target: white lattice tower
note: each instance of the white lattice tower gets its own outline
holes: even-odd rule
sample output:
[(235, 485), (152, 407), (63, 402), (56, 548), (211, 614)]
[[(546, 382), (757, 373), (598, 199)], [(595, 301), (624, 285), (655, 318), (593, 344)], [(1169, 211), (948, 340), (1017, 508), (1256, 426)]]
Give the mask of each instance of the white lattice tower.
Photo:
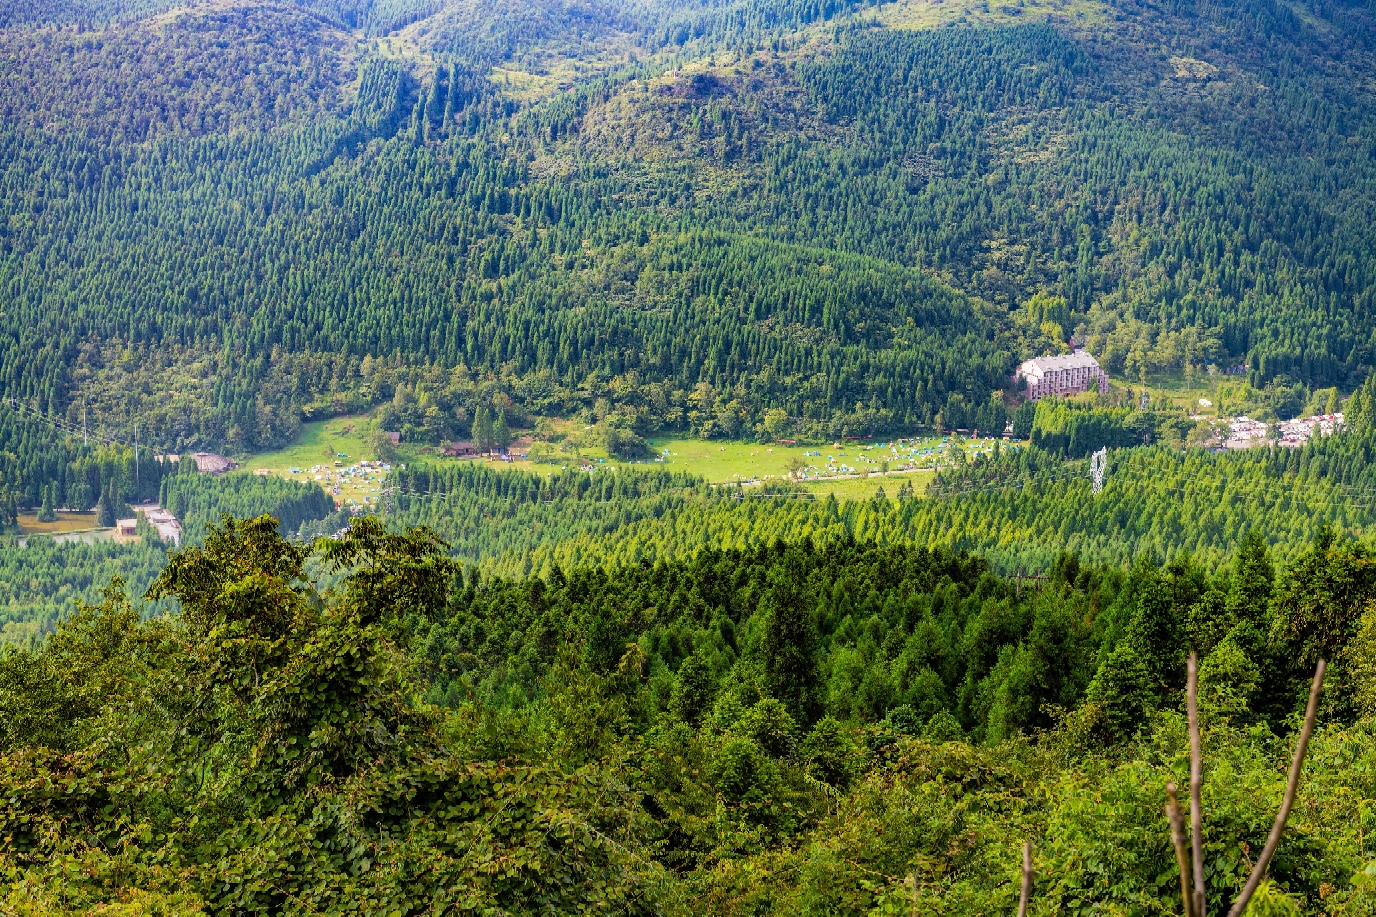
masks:
[(1107, 448), (1102, 448), (1091, 455), (1090, 468), (1090, 473), (1092, 480), (1092, 492), (1097, 495), (1102, 491), (1106, 470)]

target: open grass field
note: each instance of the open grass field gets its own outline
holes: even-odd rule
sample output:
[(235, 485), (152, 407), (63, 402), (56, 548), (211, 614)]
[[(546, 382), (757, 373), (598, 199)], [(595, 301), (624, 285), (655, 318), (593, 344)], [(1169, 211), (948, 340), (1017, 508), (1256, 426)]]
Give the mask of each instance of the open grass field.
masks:
[(351, 500), (357, 503), (371, 502), (378, 496), (384, 474), (339, 474), (354, 469), (361, 460), (371, 461), (377, 457), (371, 444), (372, 425), (367, 415), (355, 415), (304, 424), (296, 441), (283, 449), (251, 456), (243, 461), (237, 474), (251, 474), (260, 470), (292, 480), (315, 480), (336, 496), (336, 502), (347, 503)]
[(19, 514), (18, 519), (21, 535), (52, 535), (98, 529), (97, 518), (95, 512), (79, 512), (58, 510), (56, 522), (46, 523), (38, 522), (35, 513)]
[[(1125, 380), (1111, 380), (1115, 386), (1130, 387), (1139, 394), (1145, 387), (1153, 401), (1165, 401), (1180, 409), (1193, 412), (1205, 417), (1217, 417), (1220, 400), (1220, 387), (1225, 389), (1238, 387), (1246, 377), (1209, 376), (1200, 372), (1187, 380), (1180, 372), (1170, 375), (1155, 377), (1145, 386)], [(1209, 404), (1200, 404), (1201, 399)]]
[[(930, 478), (933, 465), (946, 463), (953, 449), (963, 449), (970, 457), (993, 449), (994, 440), (928, 436), (896, 440), (856, 440), (818, 445), (764, 444), (673, 436), (650, 437), (653, 458), (630, 463), (608, 457), (603, 449), (590, 445), (559, 455), (553, 462), (505, 461), (488, 458), (443, 458), (431, 447), (404, 444), (391, 450), (399, 461), (452, 462), (487, 462), (498, 468), (543, 473), (566, 467), (611, 465), (620, 468), (662, 467), (697, 474), (712, 484), (761, 483), (784, 480), (790, 470), (801, 465), (804, 476), (798, 483), (820, 497), (830, 494), (840, 500), (873, 498), (881, 486), (892, 499), (906, 480), (920, 496)], [(343, 504), (376, 502), (386, 476), (379, 471), (356, 468), (359, 460), (374, 460), (375, 425), (369, 415), (356, 415), (305, 424), (296, 442), (282, 449), (245, 458), (237, 474), (250, 474), (260, 470), (292, 480), (317, 480)], [(903, 474), (879, 474), (885, 470), (896, 472), (913, 468), (919, 470)], [(563, 432), (576, 434), (575, 425), (565, 423)]]
[[(906, 480), (919, 496), (932, 476), (930, 469), (936, 463), (944, 464), (953, 448), (963, 448), (970, 457), (993, 450), (994, 439), (971, 440), (963, 437), (927, 437), (897, 440), (853, 441), (820, 445), (767, 444), (662, 436), (649, 439), (655, 458), (629, 463), (608, 457), (602, 449), (588, 445), (560, 455), (551, 462), (511, 461), (484, 458), (442, 459), (426, 455), (424, 461), (457, 461), (488, 462), (499, 468), (539, 473), (586, 466), (628, 468), (658, 467), (686, 471), (715, 484), (760, 483), (783, 480), (794, 463), (802, 462), (806, 477), (797, 482), (819, 497), (833, 493), (838, 500), (872, 499), (881, 485), (891, 499)], [(880, 474), (887, 467), (889, 471), (906, 473)]]
[[(837, 442), (821, 445), (768, 445), (687, 438), (655, 438), (652, 447), (670, 467), (700, 475), (711, 483), (731, 483), (778, 480), (788, 473), (791, 461), (802, 462), (807, 479), (852, 475), (861, 481), (863, 473), (906, 468), (911, 464), (921, 469), (943, 461), (952, 448), (952, 442), (936, 436), (890, 441), (886, 440)], [(971, 455), (993, 450), (993, 439), (974, 440), (951, 438)], [(842, 482), (817, 481), (817, 486)], [(872, 486), (865, 497), (874, 495)]]

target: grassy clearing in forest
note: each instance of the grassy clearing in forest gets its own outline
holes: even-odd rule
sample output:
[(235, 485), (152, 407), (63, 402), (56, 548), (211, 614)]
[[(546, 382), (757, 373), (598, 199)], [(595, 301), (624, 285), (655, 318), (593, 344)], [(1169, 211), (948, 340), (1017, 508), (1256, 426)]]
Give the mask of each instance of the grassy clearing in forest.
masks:
[[(648, 438), (653, 456), (633, 463), (610, 458), (603, 448), (589, 444), (560, 454), (551, 462), (489, 458), (444, 458), (432, 447), (404, 443), (389, 450), (396, 460), (443, 464), (456, 461), (490, 463), (500, 469), (538, 473), (589, 466), (644, 469), (650, 467), (689, 472), (713, 484), (780, 482), (800, 462), (807, 477), (798, 483), (817, 496), (835, 495), (838, 500), (873, 499), (880, 486), (891, 499), (907, 481), (919, 496), (931, 476), (930, 470), (883, 475), (878, 472), (929, 468), (935, 463), (945, 464), (954, 448), (962, 448), (971, 456), (992, 450), (994, 440), (931, 436), (897, 440), (854, 440), (817, 445), (762, 444), (751, 442), (712, 440), (674, 435)], [(338, 471), (375, 458), (375, 424), (366, 414), (304, 424), (295, 442), (283, 449), (248, 457), (241, 465), (240, 474), (261, 470), (292, 480), (314, 480), (317, 474), (328, 491), (338, 486), (337, 502), (370, 503), (376, 501), (383, 486), (383, 474), (339, 476)], [(558, 430), (572, 442), (579, 440), (577, 425), (562, 421)], [(324, 465), (330, 470), (309, 470)]]
[(953, 449), (962, 448), (970, 457), (993, 450), (993, 438), (974, 440), (964, 437), (921, 437), (899, 440), (880, 439), (815, 445), (764, 444), (740, 441), (705, 440), (697, 437), (659, 436), (648, 438), (653, 457), (630, 463), (611, 458), (598, 446), (584, 445), (558, 453), (550, 463), (516, 459), (509, 462), (491, 458), (445, 459), (427, 455), (422, 460), (429, 462), (459, 461), (490, 462), (499, 468), (540, 473), (580, 467), (643, 469), (649, 467), (688, 472), (714, 484), (783, 482), (793, 465), (801, 462), (807, 477), (797, 482), (819, 497), (832, 493), (839, 499), (872, 499), (881, 485), (891, 499), (906, 482), (920, 495), (933, 474), (929, 469), (936, 463), (946, 464)]
[[(994, 439), (918, 437), (893, 441), (886, 439), (838, 442), (820, 445), (771, 445), (690, 438), (654, 439), (652, 449), (663, 458), (668, 467), (701, 475), (710, 483), (767, 482), (781, 480), (789, 470), (791, 460), (803, 462), (808, 479), (842, 477), (844, 482), (817, 481), (813, 486), (866, 480), (863, 473), (901, 470), (912, 464), (920, 468), (944, 461), (955, 443), (972, 455), (992, 450)], [(901, 476), (892, 475), (893, 489), (901, 486)], [(864, 496), (871, 496), (878, 485), (877, 480)]]
[[(273, 475), (296, 481), (314, 480), (318, 474), (322, 485), (338, 483), (337, 502), (372, 502), (380, 491), (383, 475), (379, 472), (371, 482), (366, 475), (337, 476), (336, 470), (353, 467), (362, 460), (372, 460), (378, 457), (371, 441), (373, 429), (367, 415), (354, 415), (303, 424), (299, 435), (292, 444), (276, 451), (250, 456), (241, 463), (239, 474), (250, 474), (263, 469)], [(329, 471), (320, 470), (311, 473), (310, 468), (324, 465)], [(327, 473), (331, 481), (324, 480)]]

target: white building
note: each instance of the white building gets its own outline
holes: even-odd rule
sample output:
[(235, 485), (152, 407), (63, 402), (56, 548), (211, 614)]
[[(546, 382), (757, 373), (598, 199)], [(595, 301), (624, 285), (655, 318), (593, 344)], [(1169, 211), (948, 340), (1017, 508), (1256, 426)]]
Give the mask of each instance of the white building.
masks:
[(157, 533), (158, 537), (167, 544), (180, 545), (182, 534), (182, 528), (179, 521), (168, 510), (156, 505), (143, 505), (134, 507), (136, 513), (142, 514)]
[(1097, 380), (1099, 392), (1108, 392), (1109, 379), (1095, 359), (1084, 350), (1079, 350), (1072, 354), (1063, 356), (1045, 356), (1026, 361), (1018, 367), (1016, 377), (1025, 380), (1029, 399), (1034, 400), (1050, 395), (1063, 395), (1080, 393), (1089, 390), (1091, 383)]

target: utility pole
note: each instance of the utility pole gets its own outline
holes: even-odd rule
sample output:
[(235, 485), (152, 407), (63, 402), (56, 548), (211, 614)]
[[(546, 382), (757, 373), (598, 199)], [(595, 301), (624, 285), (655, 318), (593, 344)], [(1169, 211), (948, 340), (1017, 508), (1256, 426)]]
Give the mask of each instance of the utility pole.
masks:
[(88, 446), (87, 428), (87, 422), (86, 403), (83, 397), (82, 419), (83, 437), (83, 446), (84, 448)]

